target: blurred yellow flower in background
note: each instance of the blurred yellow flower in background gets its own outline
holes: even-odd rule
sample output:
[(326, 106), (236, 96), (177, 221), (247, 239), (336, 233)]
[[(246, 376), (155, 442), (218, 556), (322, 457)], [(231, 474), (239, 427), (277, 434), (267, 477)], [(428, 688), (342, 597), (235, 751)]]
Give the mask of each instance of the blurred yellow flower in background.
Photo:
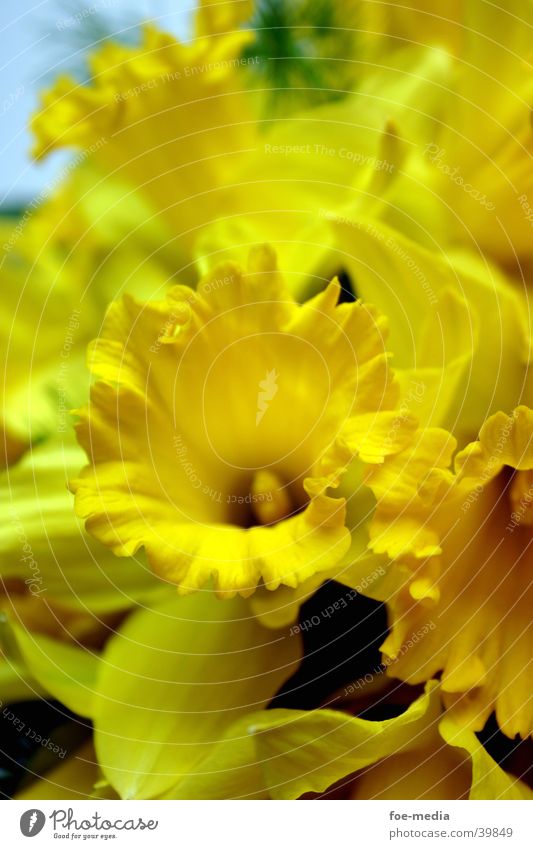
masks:
[[(120, 195), (146, 207), (142, 220), (143, 231), (157, 224), (161, 238), (149, 256), (173, 255), (169, 272), (191, 284), (221, 260), (228, 249), (244, 263), (250, 246), (264, 240), (274, 245), (293, 291), (300, 297), (324, 285), (324, 263), (330, 246), (325, 240), (321, 211), (356, 203), (373, 215), (388, 211), (385, 201), (398, 177), (405, 152), (396, 135), (396, 122), (405, 122), (417, 133), (420, 120), (409, 104), (414, 97), (420, 106), (438, 95), (423, 76), (442, 75), (440, 56), (407, 58), (405, 68), (378, 68), (361, 77), (357, 92), (311, 108), (308, 101), (293, 103), (284, 117), (263, 113), (250, 75), (256, 66), (277, 66), (253, 42), (254, 30), (244, 29), (202, 36), (187, 45), (152, 27), (146, 27), (141, 45), (134, 47), (108, 42), (90, 56), (92, 76), (87, 86), (63, 77), (43, 95), (41, 107), (32, 120), (38, 158), (60, 147), (74, 147), (81, 162), (94, 176), (95, 186), (87, 185), (81, 204), (102, 216), (101, 227), (111, 218), (105, 200), (108, 181), (116, 193), (113, 212)], [(139, 249), (125, 233), (127, 244)], [(257, 54), (242, 54), (246, 46)], [(426, 192), (426, 206), (432, 202)]]
[[(374, 3), (365, 4), (369, 18), (373, 54), (377, 61), (402, 67), (406, 56), (422, 48), (428, 55), (440, 55), (447, 69), (444, 80), (426, 75), (425, 86), (440, 90), (440, 96), (434, 99), (435, 108), (425, 115), (425, 132), (417, 137), (404, 125), (412, 147), (406, 171), (423, 175), (429, 192), (439, 199), (439, 240), (443, 246), (465, 245), (477, 254), (494, 258), (521, 280), (530, 277), (533, 173), (531, 112), (533, 105), (533, 79), (531, 61), (531, 6), (514, 0), (501, 5), (473, 0), (467, 3), (452, 2), (445, 10), (431, 7), (425, 2), (412, 2), (408, 8), (393, 4), (386, 8)], [(397, 202), (405, 209), (405, 200), (398, 196)]]

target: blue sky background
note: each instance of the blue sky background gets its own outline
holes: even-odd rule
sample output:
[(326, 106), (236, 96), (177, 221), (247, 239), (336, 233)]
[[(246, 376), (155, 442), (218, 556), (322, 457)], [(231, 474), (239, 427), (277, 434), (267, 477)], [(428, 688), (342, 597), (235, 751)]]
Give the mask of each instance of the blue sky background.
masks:
[(182, 37), (188, 34), (193, 0), (67, 0), (2, 0), (0, 7), (0, 121), (2, 128), (0, 139), (0, 209), (21, 208), (47, 184), (68, 160), (70, 154), (62, 152), (54, 153), (43, 163), (33, 163), (30, 157), (31, 138), (27, 128), (29, 116), (36, 109), (38, 92), (63, 71), (73, 71), (80, 77), (84, 75), (86, 49), (100, 40), (104, 32), (120, 33), (121, 39), (136, 40), (139, 22), (155, 19), (161, 27)]

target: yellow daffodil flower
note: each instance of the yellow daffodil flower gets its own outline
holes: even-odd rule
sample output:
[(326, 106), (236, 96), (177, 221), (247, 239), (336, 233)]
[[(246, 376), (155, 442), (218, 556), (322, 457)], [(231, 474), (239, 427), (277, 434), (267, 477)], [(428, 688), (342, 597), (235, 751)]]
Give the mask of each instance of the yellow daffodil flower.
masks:
[(100, 379), (92, 388), (90, 405), (82, 411), (77, 435), (91, 462), (72, 484), (78, 515), (85, 520), (87, 530), (121, 556), (131, 556), (143, 545), (152, 568), (187, 594), (212, 579), (214, 588), (221, 596), (250, 595), (261, 581), (271, 591), (282, 585), (294, 587), (315, 574), (338, 565), (350, 546), (350, 531), (346, 524), (346, 498), (333, 496), (352, 462), (365, 463), (380, 463), (406, 445), (414, 428), (413, 418), (397, 416), (398, 389), (388, 368), (384, 319), (362, 302), (338, 305), (339, 285), (334, 280), (325, 291), (303, 305), (297, 304), (285, 287), (271, 250), (265, 247), (252, 252), (247, 273), (237, 265), (223, 265), (201, 283), (198, 292), (182, 286), (172, 289), (164, 302), (140, 303), (129, 297), (110, 306), (101, 335), (90, 348), (90, 370)]
[[(147, 210), (134, 227), (134, 235), (146, 220), (162, 231), (157, 253), (174, 251), (169, 269), (191, 284), (224, 258), (229, 244), (234, 252), (242, 244), (241, 262), (252, 244), (264, 239), (275, 245), (292, 289), (300, 296), (308, 291), (310, 273), (315, 291), (326, 283), (321, 270), (330, 245), (325, 241), (321, 210), (339, 209), (357, 199), (366, 207), (379, 206), (399, 173), (404, 151), (395, 130), (397, 120), (419, 135), (417, 116), (410, 102), (429, 112), (426, 97), (439, 95), (425, 81), (440, 74), (440, 56), (408, 57), (404, 73), (385, 67), (362, 79), (356, 95), (314, 108), (291, 109), (290, 120), (275, 120), (258, 116), (256, 89), (246, 89), (250, 69), (241, 52), (255, 34), (251, 29), (199, 37), (187, 46), (149, 26), (139, 47), (108, 43), (91, 57), (92, 79), (86, 87), (63, 77), (42, 98), (42, 107), (32, 121), (38, 158), (59, 147), (76, 148), (75, 161), (96, 175), (96, 187), (83, 190), (83, 206), (113, 225), (113, 214), (105, 214), (105, 183), (109, 180), (124, 197), (123, 207), (130, 202)], [(128, 238), (128, 244), (139, 250), (136, 238)], [(271, 66), (264, 56), (249, 57)], [(424, 208), (432, 204), (426, 191)]]
[(141, 190), (156, 211), (166, 217), (170, 230), (180, 234), (180, 249), (183, 257), (197, 230), (206, 220), (206, 206), (211, 206), (225, 185), (232, 182), (241, 157), (245, 155), (255, 135), (246, 93), (239, 86), (239, 54), (250, 37), (243, 31), (212, 39), (202, 38), (185, 45), (147, 25), (140, 48), (108, 42), (90, 57), (92, 76), (90, 86), (78, 85), (74, 79), (63, 77), (42, 97), (42, 108), (34, 119), (33, 127), (38, 139), (34, 153), (39, 158), (56, 148), (65, 146), (78, 148), (83, 161), (94, 163), (125, 186), (126, 191)]
[[(393, 457), (386, 468), (371, 471), (371, 483), (378, 501), (371, 531), (373, 549), (391, 555), (396, 561), (381, 584), (371, 586), (369, 593), (389, 602), (392, 632), (382, 647), (390, 674), (412, 683), (422, 682), (441, 671), (443, 693), (452, 715), (463, 725), (480, 730), (493, 710), (505, 735), (527, 737), (533, 732), (533, 712), (528, 671), (531, 666), (532, 639), (530, 574), (532, 530), (533, 411), (521, 405), (509, 416), (501, 412), (490, 417), (480, 430), (479, 439), (457, 454), (454, 474), (448, 468), (455, 441), (449, 439), (435, 455), (435, 444), (424, 432), (402, 459)], [(430, 621), (436, 625), (421, 639), (413, 641), (411, 637)], [(433, 455), (435, 468), (428, 476), (425, 463)]]

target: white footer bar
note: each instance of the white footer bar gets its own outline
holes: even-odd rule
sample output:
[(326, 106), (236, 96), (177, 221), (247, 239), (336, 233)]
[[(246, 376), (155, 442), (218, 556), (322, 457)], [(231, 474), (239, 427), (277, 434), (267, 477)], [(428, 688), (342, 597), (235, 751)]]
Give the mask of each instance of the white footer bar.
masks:
[(7, 848), (22, 846), (44, 847), (76, 844), (119, 847), (140, 846), (216, 849), (329, 849), (334, 842), (337, 849), (380, 849), (384, 847), (474, 847), (478, 846), (529, 849), (533, 846), (533, 802), (387, 802), (331, 801), (276, 802), (246, 801), (185, 801), (181, 802), (141, 801), (46, 801), (31, 802), (8, 801), (2, 807), (2, 826), (0, 845)]

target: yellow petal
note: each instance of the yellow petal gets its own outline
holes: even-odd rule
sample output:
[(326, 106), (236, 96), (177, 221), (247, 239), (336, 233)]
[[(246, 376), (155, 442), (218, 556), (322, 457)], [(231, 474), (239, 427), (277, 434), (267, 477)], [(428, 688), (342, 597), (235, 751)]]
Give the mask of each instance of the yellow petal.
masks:
[(411, 751), (422, 744), (427, 730), (440, 712), (438, 689), (433, 681), (427, 692), (412, 704), (405, 713), (393, 719), (376, 722), (361, 719), (331, 710), (304, 711), (274, 710), (255, 720), (249, 730), (255, 735), (258, 758), (261, 763), (267, 786), (272, 798), (295, 799), (308, 792), (322, 793), (338, 781), (365, 767), (402, 750)]
[[(522, 397), (527, 369), (527, 338), (525, 302), (518, 291), (498, 269), (465, 254), (443, 253), (428, 249), (382, 222), (365, 218), (356, 212), (343, 216), (332, 216), (331, 226), (334, 230), (340, 263), (350, 272), (362, 297), (377, 305), (390, 319), (390, 339), (396, 367), (404, 368), (423, 381), (425, 373), (428, 381), (420, 418), (433, 424), (450, 426), (463, 443), (475, 436), (485, 417), (499, 408), (513, 408)], [(450, 382), (457, 394), (450, 393)], [(418, 404), (412, 403), (416, 415)]]
[(44, 690), (63, 703), (70, 709), (83, 716), (91, 717), (93, 709), (93, 703), (99, 659), (94, 652), (61, 642), (39, 634), (30, 634), (17, 625), (12, 625), (17, 643), (25, 663), (31, 674)]
[(288, 632), (274, 632), (263, 629), (251, 615), (245, 602), (240, 599), (221, 603), (208, 591), (185, 598), (170, 597), (165, 604), (133, 614), (108, 644), (103, 656), (95, 703), (95, 738), (98, 757), (105, 776), (123, 798), (149, 798), (166, 792), (181, 779), (196, 772), (215, 744), (222, 740), (229, 726), (243, 715), (266, 705), (286, 679), (291, 675), (300, 656), (298, 637), (289, 637)]
[(137, 601), (153, 596), (160, 588), (147, 565), (138, 559), (125, 563), (94, 542), (84, 531), (81, 522), (75, 517), (73, 499), (67, 488), (69, 478), (83, 461), (83, 453), (71, 435), (48, 441), (31, 450), (21, 461), (0, 479), (0, 493), (7, 508), (7, 518), (0, 530), (0, 550), (3, 560), (0, 571), (8, 586), (10, 580), (17, 592), (86, 616), (108, 614), (129, 608)]
[(207, 753), (206, 757), (162, 797), (166, 799), (269, 799), (265, 786), (261, 766), (257, 759), (253, 737), (249, 733), (250, 724), (256, 714), (251, 714), (231, 725), (222, 739)]
[(466, 750), (472, 763), (472, 783), (469, 798), (475, 800), (516, 800), (533, 799), (533, 792), (524, 782), (504, 771), (490, 756), (479, 741), (473, 732), (463, 729), (451, 717), (447, 716), (441, 720), (439, 727), (440, 734), (449, 745)]
[(19, 800), (76, 800), (110, 798), (107, 794), (101, 795), (95, 787), (100, 778), (101, 773), (97, 764), (93, 746), (89, 743), (85, 745), (54, 769), (46, 773), (44, 777), (38, 778), (17, 794), (15, 798)]
[[(414, 444), (382, 466), (371, 469), (368, 475), (368, 482), (377, 499), (377, 507), (370, 529), (372, 550), (378, 553), (387, 553), (392, 557), (398, 557), (411, 552), (419, 559), (440, 552), (440, 533), (427, 519), (431, 512), (431, 501), (438, 497), (437, 493), (449, 486), (452, 479), (448, 470), (456, 441), (445, 431), (433, 427), (416, 433)], [(424, 496), (422, 484), (434, 490), (430, 499)]]
[(511, 415), (499, 412), (490, 417), (483, 425), (479, 433), (479, 440), (468, 447), (456, 457), (456, 466), (463, 478), (476, 478), (487, 480), (496, 476), (505, 464), (520, 471), (526, 471), (533, 468), (533, 411), (525, 406), (518, 406)]

